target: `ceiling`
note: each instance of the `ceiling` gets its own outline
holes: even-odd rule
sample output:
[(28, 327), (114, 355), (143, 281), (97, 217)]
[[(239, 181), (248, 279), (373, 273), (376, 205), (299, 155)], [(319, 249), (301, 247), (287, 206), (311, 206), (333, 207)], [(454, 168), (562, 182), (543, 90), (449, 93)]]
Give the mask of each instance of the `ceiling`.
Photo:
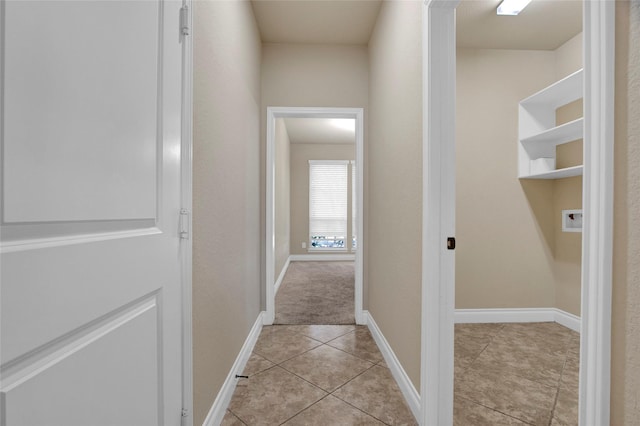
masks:
[[(517, 16), (497, 16), (496, 9), (501, 0), (462, 0), (457, 10), (457, 30), (458, 46), (476, 48), (554, 50), (581, 31), (582, 21), (582, 0), (534, 0)], [(266, 43), (354, 44), (365, 45), (369, 42), (383, 0), (251, 0), (262, 41)]]
[(338, 127), (333, 124), (332, 119), (314, 118), (284, 118), (286, 129), (291, 143), (312, 143), (335, 144), (355, 144), (355, 131)]
[(582, 31), (582, 0), (533, 0), (518, 16), (498, 16), (495, 11), (501, 0), (462, 0), (456, 11), (457, 23), (457, 43), (458, 47), (481, 48), (537, 50), (554, 50)]
[(367, 45), (373, 30), (382, 1), (376, 0), (252, 0), (253, 9), (260, 32), (262, 41), (266, 43), (299, 43), (322, 44), (346, 44)]

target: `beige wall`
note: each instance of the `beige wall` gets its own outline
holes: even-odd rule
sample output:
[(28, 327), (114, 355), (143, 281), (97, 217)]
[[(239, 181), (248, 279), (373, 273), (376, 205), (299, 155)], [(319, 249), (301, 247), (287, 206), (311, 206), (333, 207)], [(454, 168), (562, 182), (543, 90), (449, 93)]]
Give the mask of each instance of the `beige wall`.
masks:
[(553, 256), (554, 236), (553, 181), (537, 180), (517, 180), (518, 101), (556, 81), (555, 54), (551, 51), (536, 51), (469, 49), (459, 48), (457, 58), (456, 194), (456, 234), (458, 241), (456, 252), (456, 308), (491, 308), (550, 307), (554, 305), (554, 279)]
[[(260, 159), (261, 175), (261, 223), (265, 222), (265, 199), (264, 182), (265, 176), (266, 112), (267, 106), (301, 107), (351, 107), (364, 108), (365, 152), (367, 148), (368, 120), (368, 84), (369, 76), (367, 46), (294, 44), (272, 44), (266, 43), (262, 45), (261, 91), (261, 131), (260, 135), (261, 143)], [(364, 306), (367, 307), (367, 267), (365, 258), (364, 275)], [(261, 300), (264, 308), (265, 295), (262, 290)], [(265, 240), (262, 235), (260, 247), (264, 247)], [(261, 266), (264, 270), (264, 252)], [(264, 273), (261, 288), (264, 289)], [(365, 175), (365, 198), (367, 192)], [(365, 224), (367, 219), (365, 211)]]
[[(308, 248), (309, 238), (309, 160), (355, 160), (355, 145), (331, 144), (302, 144), (296, 143), (291, 145), (291, 254), (308, 254), (308, 249), (300, 247), (302, 242), (306, 242)], [(348, 221), (348, 229), (351, 230), (351, 221)]]
[(194, 425), (202, 423), (260, 311), (260, 252), (257, 243), (260, 239), (259, 193), (260, 183), (259, 143), (260, 115), (260, 59), (261, 45), (250, 3), (246, 2), (201, 0), (194, 2), (194, 85), (193, 224), (193, 283)]
[[(580, 316), (581, 233), (562, 233), (561, 210), (582, 208), (582, 178), (578, 177), (548, 181), (517, 180), (517, 106), (519, 101), (582, 67), (582, 35), (578, 34), (554, 51), (531, 51), (476, 49), (458, 49), (457, 106), (457, 201), (456, 234), (460, 243), (456, 255), (456, 308), (556, 307)], [(582, 145), (580, 141), (560, 146), (558, 150), (558, 167), (582, 164)], [(578, 101), (558, 110), (558, 125), (582, 116), (582, 102)]]
[(369, 310), (416, 388), (420, 390), (421, 247), (422, 187), (422, 107), (421, 2), (417, 1), (383, 2), (375, 29), (369, 44), (370, 66), (369, 97), (369, 142), (365, 147), (368, 157), (365, 164), (368, 169), (368, 200), (364, 206), (368, 212), (366, 249), (368, 258)]
[[(555, 254), (554, 274), (555, 278), (555, 307), (578, 316), (581, 314), (581, 277), (582, 255), (582, 233), (562, 232), (562, 210), (582, 208), (582, 176), (554, 180), (553, 208), (554, 212)], [(561, 79), (583, 67), (582, 55), (583, 43), (582, 32), (556, 49), (556, 79)], [(582, 140), (557, 146), (557, 154), (556, 167), (560, 168), (583, 164), (583, 151)], [(581, 99), (558, 109), (556, 119), (556, 124), (562, 124), (583, 116), (583, 104)]]
[(275, 134), (275, 158), (274, 183), (275, 189), (274, 196), (275, 200), (274, 204), (275, 216), (275, 262), (274, 269), (276, 277), (278, 277), (284, 266), (290, 254), (290, 203), (291, 199), (290, 184), (290, 142), (285, 124), (282, 118), (276, 119)]
[[(581, 277), (582, 255), (582, 233), (562, 232), (562, 210), (582, 208), (582, 176), (577, 176), (554, 181), (553, 201), (555, 244), (555, 307), (578, 316), (581, 316)], [(583, 148), (582, 139), (557, 147), (556, 167), (561, 168), (583, 164)], [(556, 122), (559, 125), (583, 116), (583, 104), (582, 99), (557, 109)], [(582, 67), (582, 60), (575, 64), (574, 71)], [(558, 72), (558, 79), (572, 72)]]
[(616, 48), (615, 137), (614, 220), (612, 354), (612, 384), (611, 425), (636, 426), (640, 417), (640, 315), (640, 89), (640, 1), (617, 1), (616, 26)]

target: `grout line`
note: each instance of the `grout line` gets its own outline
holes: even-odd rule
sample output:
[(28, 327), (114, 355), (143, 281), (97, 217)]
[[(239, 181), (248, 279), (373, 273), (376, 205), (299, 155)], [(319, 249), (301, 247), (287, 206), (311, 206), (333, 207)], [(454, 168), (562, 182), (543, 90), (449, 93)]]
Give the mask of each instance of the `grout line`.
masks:
[(369, 359), (364, 358), (361, 356), (352, 353), (345, 350), (344, 349), (335, 347), (327, 344), (327, 346), (352, 356), (361, 360), (363, 360), (373, 364), (376, 365), (380, 362), (384, 361), (384, 357), (379, 361), (372, 361)]
[(528, 425), (535, 426), (535, 424), (523, 419), (519, 418), (507, 413), (501, 411), (497, 409), (483, 404), (471, 399), (464, 397), (460, 396), (456, 396), (459, 398), (464, 399), (472, 403), (483, 407), (501, 414), (508, 417), (519, 421)]
[(330, 395), (338, 399), (346, 404), (363, 413), (368, 416), (373, 418), (384, 424), (389, 426), (389, 423), (387, 423), (372, 414), (367, 412), (360, 408), (354, 405), (348, 401), (343, 399), (336, 395), (333, 395), (333, 393)]
[(344, 383), (335, 389), (331, 392), (329, 393), (332, 395), (340, 389), (342, 388), (351, 382), (365, 373), (377, 365), (375, 364), (373, 364), (352, 378), (348, 380)]
[(326, 394), (321, 398), (310, 405), (304, 408), (290, 417), (285, 420), (281, 423), (278, 424), (281, 425), (282, 425), (310, 408), (329, 396), (331, 394)]
[(556, 409), (561, 387), (562, 385), (562, 379), (564, 376), (565, 369), (568, 361), (568, 356), (570, 348), (571, 347), (568, 347), (565, 353), (565, 358), (561, 372), (558, 382), (556, 394), (551, 412), (551, 418), (549, 424), (550, 426), (552, 422), (555, 415), (555, 411)]
[(237, 418), (243, 425), (247, 426), (247, 423), (242, 419), (235, 413), (231, 410), (228, 407), (226, 411), (227, 411), (233, 414), (233, 416)]

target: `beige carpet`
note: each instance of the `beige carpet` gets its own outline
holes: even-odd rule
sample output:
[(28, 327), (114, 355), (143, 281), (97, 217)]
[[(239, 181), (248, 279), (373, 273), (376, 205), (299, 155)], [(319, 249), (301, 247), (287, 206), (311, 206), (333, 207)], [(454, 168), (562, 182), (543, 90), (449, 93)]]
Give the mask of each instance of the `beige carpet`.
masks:
[(291, 262), (276, 296), (275, 301), (275, 319), (274, 324), (354, 324), (354, 289), (355, 285), (354, 274), (354, 262)]

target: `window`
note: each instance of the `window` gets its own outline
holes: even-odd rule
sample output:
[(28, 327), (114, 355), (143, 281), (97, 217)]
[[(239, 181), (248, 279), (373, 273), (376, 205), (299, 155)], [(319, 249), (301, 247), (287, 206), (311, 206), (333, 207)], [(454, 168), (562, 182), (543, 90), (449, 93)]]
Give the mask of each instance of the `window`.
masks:
[(347, 236), (348, 178), (348, 161), (331, 161), (309, 160), (309, 167), (309, 221), (310, 243), (311, 249), (346, 250), (345, 240)]

